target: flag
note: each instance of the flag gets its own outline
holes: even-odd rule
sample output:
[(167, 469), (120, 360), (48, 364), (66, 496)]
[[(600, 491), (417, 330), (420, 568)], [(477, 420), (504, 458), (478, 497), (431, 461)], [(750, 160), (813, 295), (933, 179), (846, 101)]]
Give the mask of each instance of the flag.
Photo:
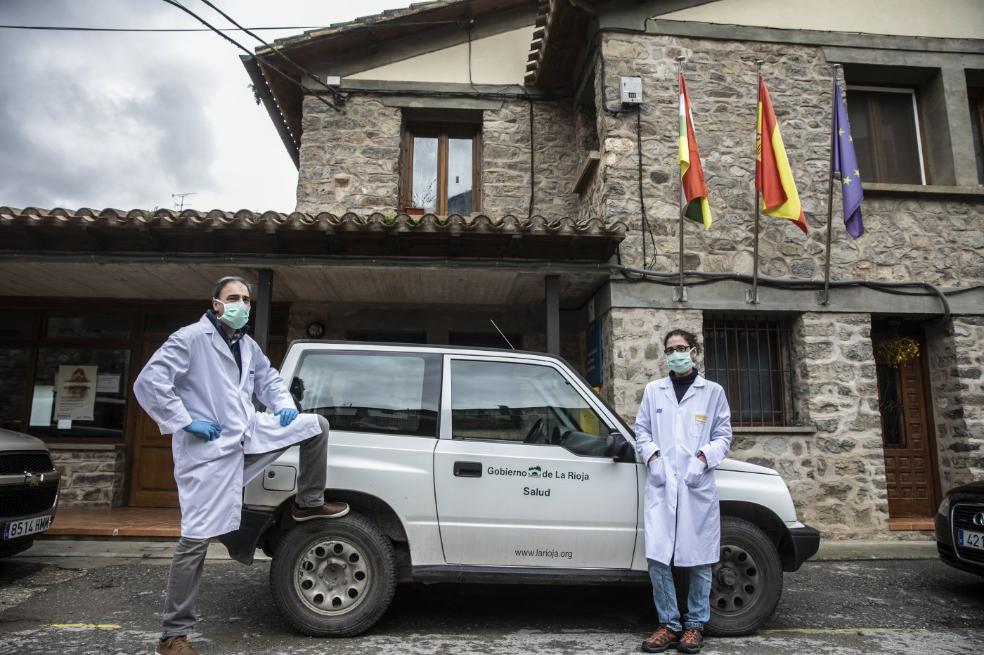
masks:
[(833, 148), (831, 160), (831, 175), (841, 182), (841, 191), (845, 225), (848, 233), (856, 240), (864, 233), (861, 211), (861, 205), (863, 198), (863, 190), (850, 128), (845, 100), (841, 93), (839, 86), (835, 81), (834, 87), (833, 130)]
[(689, 97), (682, 72), (679, 79), (679, 109), (680, 123), (678, 153), (678, 162), (680, 167), (683, 216), (702, 224), (706, 230), (712, 226), (712, 220), (708, 200), (708, 193), (704, 178), (698, 147), (696, 140)]
[(759, 97), (756, 142), (756, 162), (755, 185), (760, 194), (761, 212), (772, 217), (791, 220), (805, 233), (809, 230), (801, 206), (793, 175), (787, 157), (772, 104), (763, 78), (759, 76)]

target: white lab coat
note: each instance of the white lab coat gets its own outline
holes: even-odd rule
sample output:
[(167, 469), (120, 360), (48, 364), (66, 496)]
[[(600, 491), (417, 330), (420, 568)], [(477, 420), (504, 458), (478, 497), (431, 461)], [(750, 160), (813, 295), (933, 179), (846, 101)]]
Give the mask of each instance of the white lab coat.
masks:
[[(134, 392), (141, 406), (158, 425), (162, 434), (172, 434), (172, 451), (181, 512), (181, 535), (195, 539), (206, 539), (239, 529), (243, 485), (263, 468), (252, 465), (244, 480), (244, 455), (280, 450), (321, 432), (316, 415), (300, 414), (288, 427), (281, 426), (279, 417), (254, 410), (253, 396), (273, 411), (296, 407), (283, 380), (253, 339), (244, 335), (240, 341), (242, 368), (241, 376), (227, 342), (205, 314), (198, 322), (176, 331), (152, 356), (135, 381)], [(193, 419), (217, 423), (221, 428), (221, 435), (216, 441), (208, 442), (183, 430)]]
[[(698, 375), (678, 404), (670, 377), (652, 381), (646, 386), (635, 424), (636, 448), (644, 464), (659, 450), (660, 456), (647, 465), (644, 512), (646, 557), (668, 565), (687, 567), (718, 562), (720, 546), (720, 507), (713, 469), (727, 457), (732, 437), (729, 406), (721, 386)], [(707, 467), (696, 457), (698, 450), (705, 455)]]

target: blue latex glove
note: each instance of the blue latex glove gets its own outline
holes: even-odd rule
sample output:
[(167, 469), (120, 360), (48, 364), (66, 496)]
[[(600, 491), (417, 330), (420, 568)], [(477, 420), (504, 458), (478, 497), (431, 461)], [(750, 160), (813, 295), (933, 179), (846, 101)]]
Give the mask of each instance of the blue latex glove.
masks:
[(280, 422), (281, 426), (287, 426), (295, 420), (299, 414), (298, 410), (290, 408), (283, 408), (274, 412), (275, 415), (280, 417)]
[(221, 433), (221, 429), (219, 425), (211, 422), (200, 420), (193, 420), (184, 430), (208, 442), (218, 439)]

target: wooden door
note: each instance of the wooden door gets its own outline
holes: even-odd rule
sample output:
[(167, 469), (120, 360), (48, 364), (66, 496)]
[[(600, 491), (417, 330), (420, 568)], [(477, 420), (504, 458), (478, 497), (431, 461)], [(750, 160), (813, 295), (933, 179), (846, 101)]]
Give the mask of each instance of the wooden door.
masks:
[[(137, 415), (134, 425), (134, 435), (131, 448), (130, 505), (140, 507), (178, 507), (177, 487), (173, 475), (173, 461), (171, 451), (171, 435), (161, 435), (157, 425), (134, 399), (132, 405)], [(148, 336), (143, 339), (141, 354), (141, 368), (155, 351), (166, 340), (166, 336)]]
[(938, 488), (934, 455), (935, 439), (928, 401), (928, 392), (925, 374), (925, 342), (920, 329), (903, 329), (896, 326), (873, 333), (877, 371), (889, 510), (890, 518), (933, 517), (938, 503)]

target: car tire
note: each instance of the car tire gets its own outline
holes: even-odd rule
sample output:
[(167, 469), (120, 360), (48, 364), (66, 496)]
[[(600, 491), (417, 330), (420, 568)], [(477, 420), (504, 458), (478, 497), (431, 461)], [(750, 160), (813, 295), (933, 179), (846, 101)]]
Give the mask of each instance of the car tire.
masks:
[(396, 571), (394, 550), (391, 542), (367, 517), (354, 513), (338, 519), (316, 519), (301, 523), (283, 536), (274, 553), (270, 569), (270, 582), (273, 599), (284, 620), (299, 633), (315, 637), (346, 637), (358, 635), (373, 626), (388, 609), (396, 588)]
[(734, 637), (750, 634), (765, 623), (777, 608), (782, 592), (783, 576), (780, 558), (774, 544), (762, 530), (748, 521), (733, 517), (722, 517), (721, 559), (713, 568), (711, 599), (711, 617), (705, 629), (708, 635), (720, 637)]

